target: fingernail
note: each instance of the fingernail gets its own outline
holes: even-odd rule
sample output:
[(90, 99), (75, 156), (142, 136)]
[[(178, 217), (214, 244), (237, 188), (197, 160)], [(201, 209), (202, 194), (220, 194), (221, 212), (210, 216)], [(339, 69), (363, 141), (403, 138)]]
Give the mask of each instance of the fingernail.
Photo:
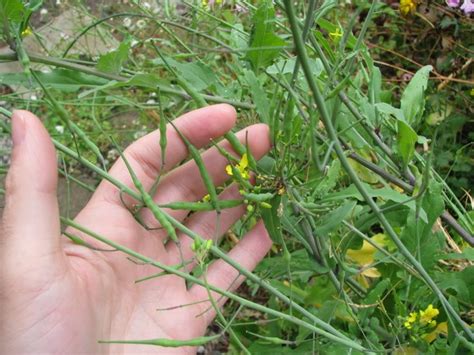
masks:
[(12, 117), (12, 137), (13, 145), (15, 146), (19, 146), (23, 141), (26, 133), (26, 129), (25, 118), (22, 112), (23, 111), (14, 111)]

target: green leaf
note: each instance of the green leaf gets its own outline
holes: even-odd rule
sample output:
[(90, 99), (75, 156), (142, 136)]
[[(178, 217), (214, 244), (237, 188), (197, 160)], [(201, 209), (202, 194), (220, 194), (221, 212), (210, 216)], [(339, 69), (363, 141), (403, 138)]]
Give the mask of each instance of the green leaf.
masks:
[(439, 287), (445, 290), (451, 289), (455, 292), (458, 298), (465, 302), (471, 303), (474, 296), (474, 266), (469, 266), (459, 272), (451, 272), (445, 273), (437, 272), (436, 275), (438, 282)]
[(256, 107), (256, 110), (260, 117), (262, 122), (268, 124), (270, 121), (270, 103), (265, 92), (262, 87), (258, 79), (253, 71), (249, 70), (244, 70), (244, 77), (246, 81), (250, 88), (250, 92), (253, 101)]
[(276, 256), (262, 260), (256, 268), (256, 272), (264, 272), (268, 274), (268, 278), (279, 278), (288, 274), (288, 270), (290, 269), (292, 274), (293, 280), (297, 279), (305, 283), (315, 274), (322, 274), (327, 273), (330, 269), (319, 266), (304, 248), (291, 253), (290, 263), (284, 256)]
[(384, 102), (375, 104), (375, 105), (379, 113), (384, 114), (388, 116), (394, 116), (395, 118), (399, 120), (406, 121), (405, 117), (402, 110), (396, 108)]
[(380, 102), (380, 94), (382, 86), (382, 77), (380, 69), (378, 67), (374, 67), (372, 73), (371, 72), (370, 88), (369, 86), (370, 92), (370, 96), (374, 98), (373, 104)]
[[(363, 304), (367, 305), (371, 305), (376, 304), (378, 300), (382, 298), (382, 296), (390, 286), (390, 279), (387, 278), (382, 280), (375, 285), (370, 291), (364, 299)], [(359, 316), (362, 322), (369, 316), (373, 313), (376, 307), (370, 306), (366, 308), (361, 308)]]
[(117, 49), (108, 53), (101, 55), (98, 61), (96, 66), (98, 70), (105, 72), (114, 74), (118, 74), (121, 72), (123, 64), (125, 63), (129, 55), (130, 45), (129, 40), (121, 43)]
[(327, 275), (322, 275), (313, 279), (311, 285), (308, 285), (308, 293), (305, 300), (305, 304), (311, 304), (320, 307), (327, 302), (333, 298), (337, 291)]
[(3, 24), (8, 22), (21, 22), (22, 18), (25, 8), (23, 4), (20, 0), (0, 0), (0, 21), (1, 19), (0, 31), (3, 31), (4, 26)]
[(253, 29), (250, 38), (250, 42), (249, 49), (255, 49), (248, 52), (246, 57), (251, 63), (254, 70), (257, 71), (261, 68), (266, 68), (278, 55), (281, 50), (281, 48), (270, 49), (266, 47), (277, 47), (286, 45), (285, 41), (275, 34), (275, 11), (271, 1), (266, 0), (261, 2), (261, 4), (253, 17)]
[(428, 84), (429, 74), (433, 68), (430, 64), (418, 70), (409, 83), (402, 94), (401, 103), (401, 108), (407, 121), (410, 126), (415, 127), (419, 121), (424, 110), (424, 93)]
[(464, 260), (474, 261), (474, 248), (470, 247), (466, 247), (462, 252), (463, 253), (450, 253), (443, 256), (442, 259), (447, 260)]
[(278, 354), (304, 355), (314, 352), (315, 345), (311, 342), (306, 342), (299, 345), (295, 347), (293, 346), (285, 346), (273, 344), (266, 340), (260, 340), (256, 341), (252, 341), (250, 346), (248, 349), (251, 354), (272, 355)]
[(266, 208), (261, 208), (261, 214), (266, 228), (271, 238), (275, 243), (282, 244), (283, 240), (282, 237), (280, 217), (279, 218), (278, 211), (280, 206), (281, 200), (281, 196), (279, 195), (274, 196), (269, 202), (272, 206), (270, 209)]
[(444, 238), (440, 232), (433, 231), (433, 226), (439, 216), (443, 213), (445, 207), (442, 194), (443, 188), (442, 184), (432, 181), (422, 197), (421, 206), (427, 213), (427, 220), (423, 221), (421, 218), (417, 218), (416, 212), (412, 211), (407, 218), (406, 223), (401, 235), (403, 242), (413, 255), (416, 255), (419, 260), (427, 270), (432, 270), (433, 266), (439, 258), (440, 251), (443, 249), (444, 242)]
[(397, 123), (398, 130), (397, 134), (398, 152), (400, 155), (405, 167), (410, 162), (414, 154), (415, 149), (415, 145), (417, 141), (418, 137), (415, 131), (406, 123), (404, 121), (398, 120)]
[[(327, 33), (334, 33), (339, 27), (339, 25), (334, 24), (327, 20), (323, 18), (319, 18), (321, 19), (318, 19), (317, 24), (318, 25), (323, 29), (327, 31)], [(347, 43), (347, 47), (351, 49), (355, 48), (357, 41), (357, 39), (351, 32), (348, 37)]]
[[(416, 211), (416, 203), (414, 200), (410, 200), (410, 197), (388, 187), (386, 187), (375, 189), (371, 185), (363, 183), (364, 187), (371, 198), (379, 198), (386, 201), (389, 200), (407, 207), (412, 211)], [(337, 192), (326, 195), (322, 200), (318, 201), (320, 203), (324, 202), (345, 200), (351, 198), (361, 201), (365, 200), (357, 189), (353, 184), (348, 187), (344, 189)], [(419, 216), (422, 221), (428, 222), (428, 218), (426, 213), (422, 207), (419, 212)]]
[(178, 71), (180, 76), (187, 79), (185, 80), (191, 85), (192, 85), (195, 90), (200, 91), (204, 90), (213, 85), (218, 83), (218, 80), (213, 70), (209, 67), (201, 63), (181, 63), (174, 60), (170, 58), (165, 58), (168, 64)]
[(335, 187), (337, 183), (341, 177), (341, 165), (339, 160), (337, 158), (331, 162), (324, 178), (317, 186), (314, 190), (315, 190), (315, 196), (324, 196)]
[[(289, 59), (283, 59), (270, 66), (266, 69), (266, 73), (274, 75), (283, 74), (293, 74), (296, 63), (297, 57), (293, 57)], [(309, 63), (312, 73), (315, 77), (319, 77), (322, 72), (323, 72), (324, 68), (322, 62), (319, 58), (314, 59), (310, 58)]]
[(356, 201), (350, 201), (325, 216), (317, 226), (317, 233), (322, 236), (326, 236), (340, 226), (341, 226), (341, 223), (353, 209), (357, 203)]
[[(107, 80), (103, 79), (76, 71), (65, 69), (54, 69), (50, 72), (36, 72), (36, 74), (43, 84), (47, 86), (63, 92), (73, 92), (78, 90), (83, 87), (93, 87), (106, 84)], [(27, 75), (24, 73), (0, 73), (0, 84), (7, 85), (21, 85), (26, 87), (31, 85), (38, 86), (36, 81), (31, 82)]]
[(43, 2), (43, 0), (30, 0), (27, 4), (28, 9), (33, 12), (37, 10), (42, 6)]

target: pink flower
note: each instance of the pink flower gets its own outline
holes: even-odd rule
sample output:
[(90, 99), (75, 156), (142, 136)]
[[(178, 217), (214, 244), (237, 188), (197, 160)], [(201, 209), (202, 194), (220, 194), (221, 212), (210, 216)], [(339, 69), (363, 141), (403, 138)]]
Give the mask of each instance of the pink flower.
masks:
[(455, 8), (459, 6), (460, 4), (460, 0), (446, 0), (447, 5), (450, 7)]
[(461, 10), (462, 10), (466, 13), (464, 14), (469, 14), (473, 12), (474, 12), (474, 0), (464, 0), (464, 2), (462, 6), (461, 5)]

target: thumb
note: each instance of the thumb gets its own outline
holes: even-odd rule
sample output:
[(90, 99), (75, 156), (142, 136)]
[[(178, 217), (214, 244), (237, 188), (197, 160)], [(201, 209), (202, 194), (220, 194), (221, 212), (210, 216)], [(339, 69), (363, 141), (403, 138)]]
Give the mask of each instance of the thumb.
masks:
[(12, 116), (12, 132), (13, 148), (10, 168), (6, 180), (6, 203), (3, 218), (3, 234), (0, 241), (7, 254), (14, 255), (21, 255), (20, 259), (28, 262), (37, 261), (44, 258), (48, 259), (55, 256), (56, 252), (60, 251), (60, 228), (58, 206), (56, 191), (57, 187), (57, 164), (55, 150), (48, 133), (38, 118), (28, 111), (16, 110)]

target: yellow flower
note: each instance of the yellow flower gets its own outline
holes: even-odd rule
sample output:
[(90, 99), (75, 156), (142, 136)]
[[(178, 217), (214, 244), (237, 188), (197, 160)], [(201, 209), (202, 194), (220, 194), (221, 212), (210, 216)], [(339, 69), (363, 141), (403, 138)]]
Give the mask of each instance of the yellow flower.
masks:
[(413, 325), (413, 323), (415, 323), (417, 319), (418, 315), (416, 312), (411, 312), (407, 318), (406, 316), (406, 319), (404, 323), (404, 325), (407, 329), (411, 329)]
[(438, 335), (442, 334), (447, 335), (448, 331), (448, 329), (447, 322), (440, 322), (434, 330), (424, 336), (424, 339), (429, 343), (433, 342), (436, 338)]
[(333, 32), (331, 32), (330, 31), (329, 36), (332, 40), (337, 41), (341, 38), (343, 34), (339, 27)]
[(434, 320), (432, 319), (437, 317), (439, 313), (439, 311), (436, 307), (435, 309), (431, 303), (424, 311), (420, 311), (420, 321), (423, 325), (427, 324), (431, 326), (432, 326), (436, 325), (436, 321), (432, 321)]
[(203, 202), (209, 202), (210, 200), (210, 195), (208, 194), (206, 194), (202, 199)]
[(400, 0), (400, 5), (399, 9), (402, 15), (406, 16), (406, 15), (415, 13), (416, 7), (416, 2), (413, 0)]
[[(248, 158), (246, 153), (244, 153), (240, 161), (235, 167), (239, 172), (243, 179), (249, 179), (250, 177), (248, 167)], [(231, 165), (227, 165), (225, 169), (226, 169), (226, 171), (229, 176), (233, 176), (233, 172), (232, 167)]]
[(407, 318), (407, 321), (411, 323), (414, 323), (416, 321), (417, 317), (417, 313), (415, 312), (411, 312)]
[(33, 34), (33, 33), (30, 27), (28, 27), (22, 31), (21, 36), (24, 37), (28, 36), (32, 34)]

